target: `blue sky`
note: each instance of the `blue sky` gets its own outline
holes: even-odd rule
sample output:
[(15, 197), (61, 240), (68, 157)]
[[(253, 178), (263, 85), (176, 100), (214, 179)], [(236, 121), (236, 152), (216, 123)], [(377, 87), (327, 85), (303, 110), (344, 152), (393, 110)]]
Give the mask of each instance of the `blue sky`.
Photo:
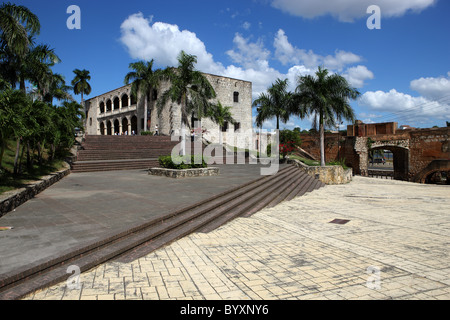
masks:
[[(122, 86), (130, 61), (154, 59), (157, 68), (176, 65), (176, 57), (181, 49), (198, 56), (197, 68), (202, 71), (252, 81), (254, 99), (278, 78), (288, 78), (293, 91), (298, 75), (313, 74), (319, 65), (341, 74), (362, 93), (359, 100), (352, 103), (358, 118), (368, 123), (393, 121), (418, 127), (445, 126), (450, 117), (450, 42), (448, 38), (450, 27), (450, 2), (442, 0), (346, 0), (338, 1), (316, 0), (243, 0), (239, 1), (173, 0), (86, 1), (82, 0), (25, 0), (10, 2), (26, 6), (39, 17), (42, 27), (36, 42), (50, 44), (63, 61), (52, 70), (65, 76), (67, 82), (72, 81), (74, 68), (90, 70), (91, 75), (92, 97)], [(65, 12), (70, 5), (78, 5), (81, 11), (81, 30), (69, 30), (65, 23), (71, 15)], [(381, 11), (381, 29), (367, 29), (366, 21), (372, 15), (366, 11), (369, 5), (378, 5)], [(292, 129), (297, 125), (306, 130), (311, 127), (310, 121), (292, 118), (284, 127)], [(274, 120), (265, 122), (264, 129), (274, 129)]]

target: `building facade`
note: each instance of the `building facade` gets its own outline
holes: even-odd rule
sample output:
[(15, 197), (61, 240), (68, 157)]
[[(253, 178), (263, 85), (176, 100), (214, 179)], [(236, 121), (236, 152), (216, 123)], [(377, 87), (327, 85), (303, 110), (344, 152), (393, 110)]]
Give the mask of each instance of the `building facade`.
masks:
[[(91, 135), (139, 135), (144, 129), (144, 100), (139, 96), (135, 100), (131, 94), (131, 84), (130, 84), (85, 101), (86, 119), (86, 134)], [(204, 138), (213, 143), (219, 142), (219, 140), (230, 145), (239, 145), (243, 143), (229, 140), (232, 135), (234, 141), (237, 135), (233, 133), (252, 131), (252, 82), (240, 80), (209, 74), (204, 74), (216, 92), (216, 98), (214, 102), (220, 101), (222, 105), (231, 107), (231, 113), (237, 124), (233, 125), (227, 123), (222, 129), (209, 118), (202, 118), (200, 124), (193, 116), (190, 124), (192, 128), (202, 127)], [(179, 134), (181, 126), (181, 109), (179, 105), (170, 101), (165, 105), (162, 113), (159, 117), (156, 106), (158, 97), (169, 88), (169, 82), (162, 82), (157, 90), (154, 90), (151, 102), (149, 100), (147, 115), (147, 131), (156, 132), (161, 135)]]

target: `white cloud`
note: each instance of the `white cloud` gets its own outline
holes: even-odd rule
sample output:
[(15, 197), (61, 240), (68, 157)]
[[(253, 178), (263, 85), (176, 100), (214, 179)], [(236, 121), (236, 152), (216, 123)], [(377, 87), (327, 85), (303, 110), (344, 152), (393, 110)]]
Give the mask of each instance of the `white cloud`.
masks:
[(396, 17), (401, 16), (409, 12), (419, 12), (435, 4), (437, 0), (378, 0), (374, 2), (373, 0), (341, 0), (337, 1), (321, 0), (272, 0), (272, 6), (290, 14), (310, 19), (326, 15), (330, 15), (343, 22), (352, 22), (356, 19), (369, 16), (366, 12), (368, 7), (375, 4), (379, 6), (381, 10), (382, 17)]
[(161, 65), (173, 66), (177, 64), (177, 57), (180, 51), (183, 50), (190, 54), (196, 55), (198, 60), (198, 68), (206, 72), (214, 73), (222, 68), (221, 64), (215, 62), (212, 55), (206, 51), (205, 45), (194, 33), (187, 30), (180, 30), (178, 26), (161, 22), (156, 22), (152, 24), (152, 19), (145, 18), (141, 12), (130, 16), (121, 24), (121, 42), (126, 46), (131, 57), (135, 59), (140, 59), (147, 60), (154, 59)]
[(233, 62), (237, 63), (247, 68), (259, 68), (266, 63), (270, 55), (270, 51), (264, 48), (264, 43), (260, 40), (256, 42), (252, 43), (247, 39), (238, 33), (236, 33), (233, 42), (236, 48), (237, 49), (229, 50), (225, 53), (231, 58)]
[[(152, 22), (152, 17), (145, 18), (141, 12), (128, 17), (121, 25), (121, 41), (124, 45), (133, 59), (147, 60), (154, 59), (156, 64), (163, 67), (177, 65), (177, 56), (181, 50), (197, 56), (197, 62), (196, 68), (204, 72), (240, 79), (252, 82), (253, 98), (266, 91), (269, 86), (278, 78), (289, 80), (289, 90), (294, 92), (297, 77), (301, 75), (314, 74), (320, 64), (326, 63), (336, 69), (343, 69), (353, 63), (359, 62), (361, 58), (353, 53), (342, 51), (336, 51), (333, 55), (323, 56), (318, 55), (313, 52), (297, 48), (290, 44), (283, 30), (279, 30), (274, 41), (275, 51), (275, 57), (292, 65), (285, 74), (271, 67), (269, 62), (273, 55), (265, 46), (261, 39), (252, 40), (236, 32), (233, 42), (233, 47), (225, 53), (230, 57), (232, 64), (225, 66), (221, 63), (214, 60), (213, 55), (207, 51), (205, 44), (198, 38), (196, 34), (188, 30), (182, 30), (176, 25), (160, 22)], [(346, 76), (359, 86), (366, 79), (371, 77), (372, 73), (363, 66), (358, 66), (354, 69), (348, 68)]]
[(441, 99), (446, 97), (450, 99), (450, 71), (446, 77), (442, 77), (434, 78), (432, 77), (422, 78), (411, 81), (410, 85), (411, 89), (412, 89), (420, 93), (421, 95), (430, 99)]
[(273, 44), (275, 48), (275, 58), (279, 60), (283, 65), (292, 64), (302, 64), (309, 68), (317, 68), (317, 66), (322, 65), (327, 68), (332, 70), (341, 71), (347, 65), (354, 64), (359, 62), (363, 59), (361, 57), (353, 53), (337, 49), (334, 55), (323, 56), (316, 54), (311, 50), (300, 49), (293, 46), (289, 41), (283, 29), (279, 29), (275, 37)]
[(351, 86), (358, 88), (360, 88), (364, 86), (364, 81), (368, 79), (373, 79), (374, 77), (373, 73), (369, 70), (368, 70), (366, 66), (358, 65), (359, 66), (349, 68), (342, 74), (347, 80)]
[(245, 30), (249, 30), (251, 26), (251, 23), (250, 23), (246, 21), (247, 22), (244, 22), (242, 26)]
[(358, 102), (359, 105), (368, 107), (372, 112), (385, 112), (389, 113), (388, 117), (389, 121), (408, 121), (416, 123), (426, 123), (429, 119), (438, 120), (445, 120), (450, 112), (450, 105), (431, 100), (422, 96), (414, 97), (408, 94), (402, 93), (392, 88), (389, 92), (379, 91), (368, 91), (362, 95)]

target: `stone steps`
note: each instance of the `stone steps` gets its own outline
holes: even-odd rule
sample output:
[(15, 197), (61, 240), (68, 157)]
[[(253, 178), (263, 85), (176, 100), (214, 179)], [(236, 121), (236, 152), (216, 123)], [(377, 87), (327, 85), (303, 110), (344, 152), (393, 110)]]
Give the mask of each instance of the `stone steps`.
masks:
[(249, 216), (267, 206), (273, 206), (287, 199), (291, 199), (323, 186), (321, 182), (310, 176), (305, 174), (295, 167), (291, 165), (280, 170), (275, 176), (265, 176), (180, 210), (151, 219), (145, 223), (126, 228), (122, 232), (106, 235), (102, 239), (80, 248), (75, 248), (63, 256), (52, 259), (44, 264), (13, 274), (0, 280), (0, 300), (18, 299), (34, 291), (68, 279), (67, 266), (76, 265), (83, 272), (108, 261), (112, 260), (124, 262), (132, 261), (193, 232), (209, 232), (238, 217)]
[(147, 169), (151, 167), (159, 166), (158, 161), (158, 157), (162, 155), (170, 155), (173, 148), (179, 143), (171, 141), (171, 137), (161, 136), (87, 136), (77, 153), (77, 159), (71, 165), (71, 171), (75, 173), (80, 172), (110, 171), (121, 170)]

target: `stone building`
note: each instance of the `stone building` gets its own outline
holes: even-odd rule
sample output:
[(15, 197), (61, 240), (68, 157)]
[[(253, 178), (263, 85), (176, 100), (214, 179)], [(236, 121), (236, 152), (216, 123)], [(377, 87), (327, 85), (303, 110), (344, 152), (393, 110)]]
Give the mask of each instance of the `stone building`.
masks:
[[(144, 100), (139, 97), (135, 100), (131, 94), (131, 83), (85, 101), (86, 115), (86, 134), (91, 135), (125, 135), (140, 134), (144, 129)], [(201, 129), (206, 130), (203, 137), (212, 143), (221, 141), (230, 145), (238, 145), (243, 144), (234, 140), (235, 132), (252, 132), (252, 82), (240, 80), (209, 74), (204, 74), (216, 91), (216, 101), (220, 101), (222, 105), (231, 107), (231, 114), (238, 124), (232, 125), (227, 123), (222, 129), (210, 119), (206, 118), (201, 119)], [(154, 90), (152, 99), (148, 106), (147, 131), (155, 132), (157, 127), (159, 135), (179, 134), (181, 126), (181, 110), (179, 105), (170, 101), (166, 104), (160, 118), (155, 105), (159, 95), (169, 88), (169, 82), (162, 82), (157, 90)], [(192, 129), (199, 125), (197, 119), (192, 116), (190, 123)]]

